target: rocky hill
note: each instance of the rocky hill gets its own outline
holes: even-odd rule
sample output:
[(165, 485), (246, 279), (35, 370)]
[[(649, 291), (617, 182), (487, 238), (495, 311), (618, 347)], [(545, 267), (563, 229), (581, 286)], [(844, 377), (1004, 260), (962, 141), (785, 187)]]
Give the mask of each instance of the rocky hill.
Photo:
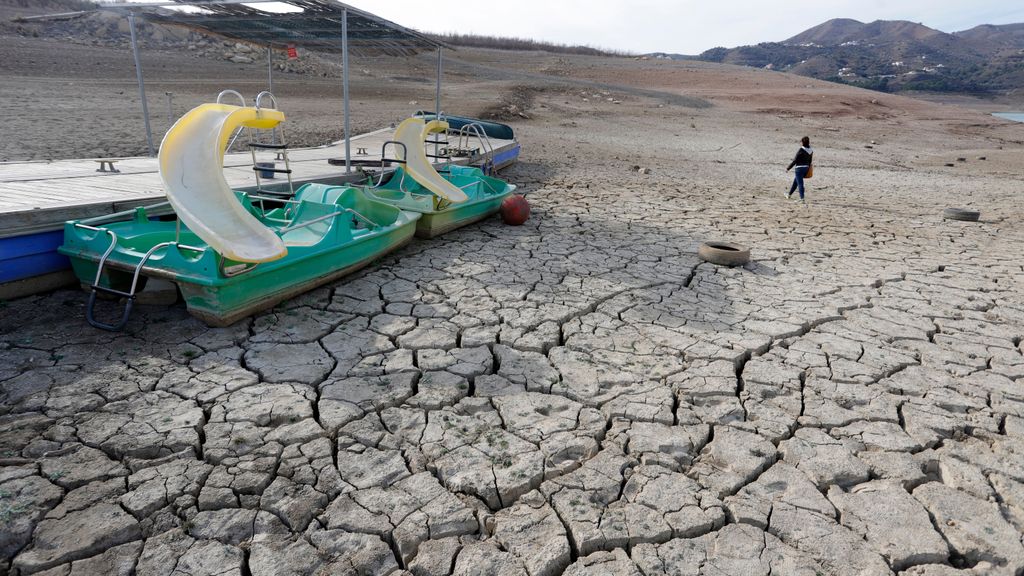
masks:
[(974, 42), (990, 44), (993, 48), (1006, 47), (1011, 48), (1024, 45), (1024, 23), (1000, 25), (980, 25), (974, 28), (964, 31), (955, 33), (958, 36)]
[[(130, 45), (130, 32), (127, 18), (123, 13), (96, 10), (98, 4), (85, 0), (0, 0), (0, 36), (6, 35), (58, 39), (75, 44), (128, 49)], [(182, 53), (193, 57), (227, 61), (240, 65), (250, 65), (254, 68), (266, 68), (267, 56), (265, 47), (238, 42), (180, 27), (155, 24), (140, 18), (136, 20), (136, 32), (141, 49)], [(281, 53), (274, 54), (276, 71), (325, 77), (341, 75), (341, 67), (335, 60), (303, 49), (300, 59), (289, 60)], [(32, 18), (47, 15), (45, 19)]]
[[(130, 40), (128, 22), (124, 13), (96, 10), (103, 5), (89, 0), (0, 0), (0, 36), (11, 35), (26, 37), (59, 38), (74, 44), (128, 49)], [(266, 48), (202, 33), (194, 30), (148, 22), (143, 16), (136, 20), (137, 39), (144, 50), (166, 50), (186, 53), (194, 57), (228, 61), (240, 65), (266, 65)], [(460, 34), (427, 34), (454, 46), (520, 51), (538, 50), (559, 54), (574, 54), (604, 56), (622, 56), (626, 54), (578, 45), (566, 45), (518, 38)], [(274, 54), (276, 71), (327, 77), (341, 76), (338, 57), (300, 48), (301, 58), (292, 60), (286, 59), (283, 54)]]
[(714, 48), (695, 57), (702, 60), (779, 70), (891, 92), (910, 90), (977, 93), (1000, 93), (1024, 87), (1024, 24), (986, 25), (955, 33), (946, 33), (917, 23), (902, 21), (879, 21), (864, 23), (850, 19), (833, 19), (781, 42), (770, 42), (734, 48)]

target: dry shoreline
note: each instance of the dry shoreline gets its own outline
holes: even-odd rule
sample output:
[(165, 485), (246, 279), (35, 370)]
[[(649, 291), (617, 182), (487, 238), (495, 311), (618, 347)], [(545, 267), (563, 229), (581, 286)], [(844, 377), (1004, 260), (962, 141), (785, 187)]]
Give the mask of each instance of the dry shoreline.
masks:
[[(504, 176), (527, 194), (534, 212), (524, 227), (508, 227), (494, 219), (409, 246), (363, 271), (225, 329), (208, 329), (178, 306), (140, 306), (124, 334), (93, 331), (83, 323), (83, 293), (69, 289), (2, 303), (0, 333), (0, 511), (18, 509), (0, 544), (13, 573), (67, 572), (161, 574), (175, 565), (194, 574), (348, 573), (381, 574), (882, 574), (1010, 574), (1024, 570), (1024, 288), (1021, 126), (974, 111), (763, 71), (698, 63), (460, 50), (449, 67), (445, 110), (471, 115), (513, 102), (523, 114), (513, 122), (525, 154)], [(16, 103), (7, 122), (17, 135), (0, 150), (3, 159), (138, 151), (140, 141), (129, 76), (91, 81), (81, 69), (50, 74), (16, 66), (17, 81), (0, 82), (0, 98)], [(379, 126), (429, 104), (430, 83), (408, 81), (416, 61), (381, 61), (355, 84), (357, 126)], [(300, 141), (338, 137), (336, 86), (289, 76), (280, 81), (281, 102)], [(173, 84), (183, 106), (209, 97), (219, 73), (227, 85), (259, 72), (200, 61), (175, 69), (171, 55), (151, 55), (154, 93)], [(805, 134), (818, 152), (806, 208), (782, 199), (791, 177), (783, 170)], [(753, 261), (743, 268), (719, 268), (696, 259), (697, 245), (712, 238), (751, 246)], [(711, 107), (686, 107), (609, 84), (707, 100)], [(941, 220), (947, 205), (979, 208), (979, 224)], [(113, 53), (89, 50), (68, 65), (116, 61)], [(474, 77), (478, 67), (513, 70), (508, 79)], [(607, 86), (565, 85), (565, 77)], [(207, 80), (188, 88), (188, 75)], [(108, 115), (114, 99), (124, 113)]]

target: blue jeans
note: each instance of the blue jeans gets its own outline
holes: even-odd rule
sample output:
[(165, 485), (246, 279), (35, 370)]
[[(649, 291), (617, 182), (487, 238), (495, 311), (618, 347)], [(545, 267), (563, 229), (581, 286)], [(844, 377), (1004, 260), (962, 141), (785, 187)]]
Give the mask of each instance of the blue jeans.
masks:
[(808, 171), (808, 167), (797, 167), (795, 170), (795, 176), (789, 192), (790, 196), (795, 190), (799, 189), (799, 195), (801, 199), (804, 199), (805, 190), (804, 185), (804, 179)]

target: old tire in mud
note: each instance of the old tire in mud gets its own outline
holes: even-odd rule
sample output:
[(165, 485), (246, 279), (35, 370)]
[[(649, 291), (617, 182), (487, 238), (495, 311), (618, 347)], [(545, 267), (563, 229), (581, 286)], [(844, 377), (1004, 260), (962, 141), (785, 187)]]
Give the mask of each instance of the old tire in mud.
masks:
[(749, 248), (728, 242), (713, 241), (701, 244), (698, 250), (698, 256), (703, 260), (713, 264), (725, 266), (740, 266), (749, 262), (750, 258), (750, 252)]
[(945, 219), (969, 222), (975, 222), (979, 220), (980, 216), (980, 212), (956, 208), (946, 208), (943, 212), (943, 216)]

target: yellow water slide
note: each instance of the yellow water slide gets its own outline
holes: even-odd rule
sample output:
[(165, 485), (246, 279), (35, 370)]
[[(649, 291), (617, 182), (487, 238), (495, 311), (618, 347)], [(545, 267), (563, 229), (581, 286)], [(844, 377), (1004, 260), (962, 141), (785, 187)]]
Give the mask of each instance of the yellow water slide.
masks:
[(169, 201), (181, 222), (224, 257), (237, 262), (269, 262), (287, 255), (287, 248), (281, 239), (243, 207), (223, 176), (223, 158), (230, 136), (240, 127), (271, 129), (286, 119), (279, 110), (207, 103), (196, 107), (179, 119), (163, 138), (159, 153), (160, 174)]
[(405, 160), (405, 171), (415, 181), (441, 198), (452, 203), (461, 203), (467, 201), (468, 197), (465, 192), (441, 176), (433, 167), (426, 155), (424, 144), (429, 134), (444, 132), (448, 129), (448, 122), (433, 120), (426, 123), (423, 118), (412, 117), (403, 121), (396, 130), (394, 139), (404, 145), (404, 152), (400, 146), (398, 152), (399, 159)]

